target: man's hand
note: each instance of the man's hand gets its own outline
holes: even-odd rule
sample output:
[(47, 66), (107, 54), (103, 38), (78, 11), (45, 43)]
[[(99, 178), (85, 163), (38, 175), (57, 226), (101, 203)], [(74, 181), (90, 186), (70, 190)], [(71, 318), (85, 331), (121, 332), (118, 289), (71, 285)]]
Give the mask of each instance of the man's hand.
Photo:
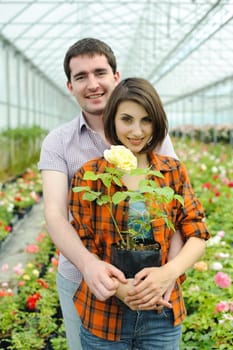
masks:
[(115, 294), (119, 286), (119, 282), (123, 283), (123, 284), (127, 283), (127, 280), (122, 272), (114, 266), (109, 263), (100, 260), (93, 255), (86, 265), (84, 270), (82, 271), (84, 279), (87, 284), (91, 290), (98, 300), (103, 301), (107, 299)]

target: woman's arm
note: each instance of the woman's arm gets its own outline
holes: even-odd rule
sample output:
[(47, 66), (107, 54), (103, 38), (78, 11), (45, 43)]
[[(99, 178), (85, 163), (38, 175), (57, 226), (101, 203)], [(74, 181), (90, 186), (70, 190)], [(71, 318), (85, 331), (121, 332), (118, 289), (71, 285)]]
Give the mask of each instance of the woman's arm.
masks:
[(125, 299), (126, 303), (135, 308), (146, 310), (154, 309), (158, 303), (165, 306), (162, 301), (162, 297), (173, 281), (188, 270), (204, 253), (205, 249), (205, 240), (195, 237), (189, 238), (180, 251), (173, 259), (167, 262), (167, 264), (157, 268), (146, 268), (137, 273), (134, 280), (134, 288), (128, 291), (128, 295)]

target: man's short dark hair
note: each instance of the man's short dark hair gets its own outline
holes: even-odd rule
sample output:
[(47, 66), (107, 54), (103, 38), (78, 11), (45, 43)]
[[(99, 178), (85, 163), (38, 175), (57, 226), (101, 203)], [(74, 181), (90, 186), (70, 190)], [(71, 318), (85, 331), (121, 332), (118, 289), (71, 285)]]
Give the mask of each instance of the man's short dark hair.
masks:
[(99, 55), (103, 55), (106, 57), (109, 64), (112, 69), (112, 70), (115, 75), (117, 68), (116, 59), (114, 54), (110, 46), (109, 46), (104, 42), (100, 40), (93, 38), (85, 38), (78, 41), (71, 46), (68, 50), (65, 56), (64, 61), (64, 70), (68, 80), (69, 82), (71, 78), (70, 64), (70, 60), (74, 57), (85, 55), (92, 57), (97, 54)]

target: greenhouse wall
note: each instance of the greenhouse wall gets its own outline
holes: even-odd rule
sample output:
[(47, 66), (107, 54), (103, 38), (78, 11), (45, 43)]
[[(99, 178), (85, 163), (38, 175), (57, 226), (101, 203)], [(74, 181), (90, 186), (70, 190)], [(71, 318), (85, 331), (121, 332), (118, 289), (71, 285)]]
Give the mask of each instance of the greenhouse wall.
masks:
[[(0, 126), (0, 130), (10, 129), (25, 126), (38, 125), (46, 129), (51, 129), (64, 122), (74, 117), (78, 112), (78, 107), (74, 100), (73, 101), (67, 91), (67, 95), (56, 86), (49, 79), (9, 42), (0, 36)], [(64, 85), (66, 81), (64, 74)]]
[(233, 127), (233, 77), (228, 77), (228, 78), (194, 92), (192, 94), (186, 95), (176, 100), (166, 104), (166, 110), (169, 117), (170, 129), (179, 126), (192, 124), (196, 126), (211, 125), (228, 125)]

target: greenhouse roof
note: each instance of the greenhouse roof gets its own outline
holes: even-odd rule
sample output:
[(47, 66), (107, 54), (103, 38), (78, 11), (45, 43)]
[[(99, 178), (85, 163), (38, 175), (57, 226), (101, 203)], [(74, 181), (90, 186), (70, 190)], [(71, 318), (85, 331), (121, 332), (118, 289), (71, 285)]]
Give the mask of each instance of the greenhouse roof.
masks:
[(233, 28), (233, 1), (221, 0), (217, 1), (209, 0), (169, 0), (165, 1), (149, 0), (94, 0), (40, 0), (34, 1), (28, 0), (0, 1), (0, 34), (20, 51), (50, 79), (62, 89), (66, 89), (63, 67), (63, 60), (66, 50), (77, 40), (84, 37), (96, 37), (108, 43), (113, 49), (117, 57), (118, 67), (122, 78), (130, 76), (141, 76), (150, 80), (158, 90), (164, 102), (176, 100), (185, 95), (192, 94), (196, 91), (233, 75), (233, 52), (232, 48)]

